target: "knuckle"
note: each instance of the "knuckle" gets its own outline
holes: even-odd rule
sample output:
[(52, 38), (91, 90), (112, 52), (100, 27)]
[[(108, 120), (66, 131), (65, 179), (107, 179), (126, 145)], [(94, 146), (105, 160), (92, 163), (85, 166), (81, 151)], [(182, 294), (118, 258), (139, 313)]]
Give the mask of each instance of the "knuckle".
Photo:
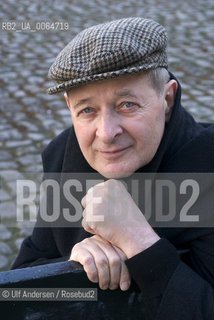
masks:
[(110, 192), (114, 192), (113, 191), (117, 185), (117, 184), (116, 180), (112, 179), (110, 179), (106, 181), (106, 190)]
[(87, 194), (88, 195), (92, 192), (93, 192), (94, 187), (90, 187), (87, 191), (86, 196), (87, 198)]
[(73, 253), (79, 250), (80, 246), (80, 243), (78, 243), (74, 245), (72, 249), (72, 253)]
[(107, 266), (107, 259), (104, 257), (100, 257), (98, 258), (97, 259), (97, 264), (99, 267), (100, 268), (105, 269)]
[(90, 238), (86, 238), (82, 240), (81, 243), (84, 244), (88, 244), (90, 242), (89, 239)]
[(109, 179), (109, 181), (108, 179), (106, 183), (111, 186), (115, 184), (117, 181), (114, 179)]
[(122, 182), (115, 179), (110, 179), (107, 181), (110, 187), (111, 185), (112, 187), (117, 186), (123, 185), (123, 183)]
[(83, 218), (81, 223), (83, 228), (85, 229), (87, 225), (85, 219), (85, 217)]
[(116, 267), (121, 264), (121, 261), (119, 257), (116, 256), (114, 257), (110, 260), (110, 267), (114, 267), (112, 268)]
[(106, 183), (106, 186), (110, 193), (113, 194), (116, 192), (120, 192), (125, 190), (125, 186), (123, 182), (113, 179), (109, 179)]
[(92, 262), (92, 258), (89, 256), (85, 256), (85, 258), (84, 256), (82, 260), (84, 265), (84, 266), (89, 267), (91, 266)]

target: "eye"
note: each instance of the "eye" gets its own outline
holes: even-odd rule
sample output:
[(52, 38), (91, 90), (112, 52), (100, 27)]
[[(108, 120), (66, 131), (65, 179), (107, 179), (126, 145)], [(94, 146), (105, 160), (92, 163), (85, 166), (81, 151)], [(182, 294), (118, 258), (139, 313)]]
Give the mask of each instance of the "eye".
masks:
[(88, 107), (87, 107), (81, 111), (81, 113), (88, 114), (92, 112), (93, 111), (92, 108)]
[(134, 107), (132, 106), (136, 106), (136, 104), (132, 102), (126, 102), (122, 105), (124, 106), (128, 109)]
[(122, 103), (119, 108), (121, 111), (128, 112), (135, 111), (138, 107), (138, 105), (134, 102), (127, 101), (127, 102)]
[(85, 107), (85, 108), (81, 110), (78, 112), (78, 116), (82, 116), (87, 117), (94, 115), (95, 110), (94, 109), (94, 108), (89, 107)]

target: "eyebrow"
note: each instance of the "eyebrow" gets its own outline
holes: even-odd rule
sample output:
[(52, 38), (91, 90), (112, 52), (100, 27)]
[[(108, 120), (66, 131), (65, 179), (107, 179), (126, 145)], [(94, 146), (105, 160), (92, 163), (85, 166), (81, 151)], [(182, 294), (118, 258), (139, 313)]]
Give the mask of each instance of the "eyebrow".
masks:
[(115, 95), (123, 97), (124, 96), (130, 96), (136, 98), (138, 97), (133, 93), (133, 92), (128, 89), (121, 89), (116, 91), (115, 90)]
[[(114, 93), (114, 95), (122, 97), (126, 96), (130, 96), (136, 98), (138, 97), (133, 93), (133, 92), (128, 89), (119, 89), (121, 90), (116, 90)], [(89, 102), (95, 98), (95, 97), (91, 96), (93, 97), (89, 97), (84, 99), (77, 100), (79, 101), (73, 106), (73, 109), (77, 109), (80, 106), (84, 104)]]
[(78, 101), (73, 107), (73, 109), (76, 109), (80, 106), (92, 100), (93, 98), (94, 97), (90, 97), (88, 98), (82, 99), (78, 100)]

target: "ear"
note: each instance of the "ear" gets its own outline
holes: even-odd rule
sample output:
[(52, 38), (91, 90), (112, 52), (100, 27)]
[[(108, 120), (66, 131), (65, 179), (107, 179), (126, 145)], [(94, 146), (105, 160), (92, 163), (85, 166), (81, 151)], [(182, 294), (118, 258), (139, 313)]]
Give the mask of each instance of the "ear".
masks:
[(71, 107), (69, 99), (67, 94), (65, 91), (64, 96), (64, 97), (66, 101), (68, 107), (71, 112)]
[(175, 98), (178, 86), (177, 82), (175, 80), (171, 80), (165, 85), (164, 92), (164, 101), (165, 117), (165, 121), (168, 122), (169, 122), (173, 109)]

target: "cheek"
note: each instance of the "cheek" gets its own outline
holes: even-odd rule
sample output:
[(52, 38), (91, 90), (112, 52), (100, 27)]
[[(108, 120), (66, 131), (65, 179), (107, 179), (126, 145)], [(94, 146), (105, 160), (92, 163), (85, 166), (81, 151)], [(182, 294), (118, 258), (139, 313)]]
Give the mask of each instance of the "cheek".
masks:
[(165, 119), (163, 115), (162, 114), (158, 114), (154, 122), (152, 124), (151, 122), (150, 131), (150, 140), (151, 146), (153, 146), (155, 152), (156, 152), (159, 145), (162, 139), (164, 131), (165, 125)]
[(155, 118), (152, 119), (154, 120), (150, 122), (150, 133), (153, 138), (153, 140), (159, 142), (157, 141), (161, 140), (164, 131), (165, 125), (165, 118), (163, 114), (161, 113), (162, 114), (157, 114)]
[(147, 152), (151, 151), (152, 152), (157, 148), (160, 143), (161, 139), (163, 135), (165, 124), (165, 118), (163, 114), (164, 113), (159, 113), (155, 114), (153, 113), (150, 117), (148, 114), (146, 118), (142, 118), (141, 121), (136, 124), (135, 129), (133, 132), (139, 143), (138, 142), (138, 147), (142, 150), (147, 150)]
[(93, 130), (90, 130), (90, 128), (84, 124), (73, 121), (74, 128), (77, 139), (81, 149), (83, 153), (86, 153), (89, 147), (92, 145), (93, 139), (94, 133), (93, 135)]
[(157, 104), (154, 108), (154, 112), (151, 113), (149, 121), (150, 125), (156, 132), (158, 131), (162, 131), (165, 126), (165, 115), (164, 110), (162, 104), (158, 105)]

